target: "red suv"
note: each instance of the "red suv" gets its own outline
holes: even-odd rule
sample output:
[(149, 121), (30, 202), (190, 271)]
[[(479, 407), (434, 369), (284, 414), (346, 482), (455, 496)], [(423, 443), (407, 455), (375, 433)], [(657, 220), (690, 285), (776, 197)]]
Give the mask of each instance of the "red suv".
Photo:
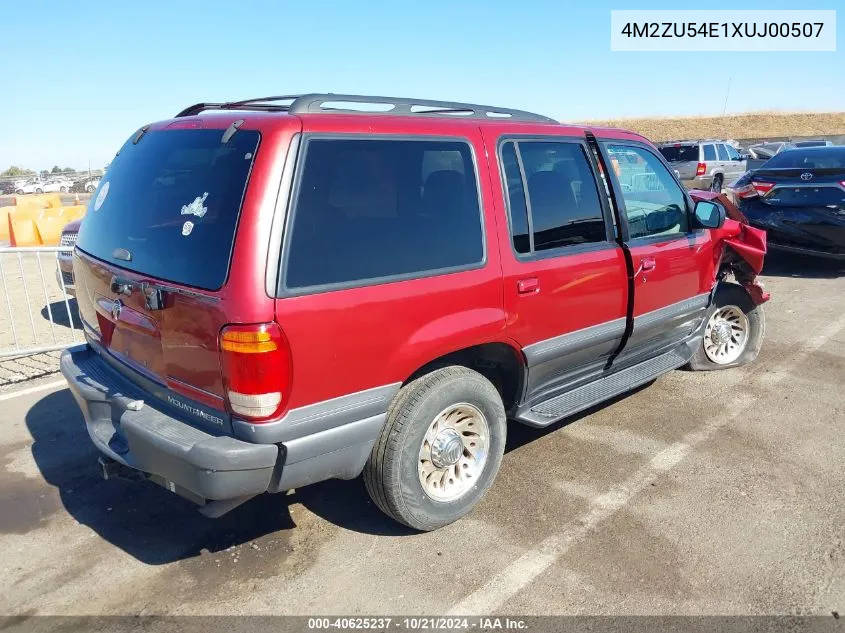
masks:
[(762, 265), (766, 235), (726, 216), (726, 207), (703, 193), (695, 203), (651, 143), (630, 131), (569, 126), (528, 112), (468, 104), (392, 98), (313, 94), (191, 106), (170, 120), (144, 126), (126, 141), (94, 194), (75, 246), (73, 273), (87, 344), (65, 351), (60, 364), (100, 452), (103, 476), (138, 473), (198, 503), (208, 516), (217, 516), (260, 493), (284, 491), (331, 478), (351, 479), (362, 473), (373, 500), (387, 514), (415, 529), (432, 530), (466, 515), (491, 484), (503, 458), (507, 419), (541, 428), (677, 368), (712, 369), (741, 365), (756, 358), (763, 337), (765, 294), (754, 280)]

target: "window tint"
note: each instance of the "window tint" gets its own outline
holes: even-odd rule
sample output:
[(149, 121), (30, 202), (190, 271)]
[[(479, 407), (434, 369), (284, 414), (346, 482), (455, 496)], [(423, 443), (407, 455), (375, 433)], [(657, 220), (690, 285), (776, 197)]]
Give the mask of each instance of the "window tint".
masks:
[(311, 139), (307, 144), (290, 235), (285, 277), (287, 287), (292, 289), (337, 284), (347, 284), (467, 266), (483, 261), (482, 229), (474, 169), (469, 145), (461, 142), (423, 141)]
[(718, 144), (716, 145), (718, 156), (719, 161), (728, 161), (729, 157), (726, 149), (724, 144)]
[(699, 157), (699, 152), (698, 145), (688, 145), (674, 144), (676, 145), (662, 146), (658, 148), (661, 153), (668, 162), (678, 162), (693, 161), (697, 162)]
[[(225, 143), (220, 143), (224, 130), (206, 129), (149, 131), (136, 145), (128, 141), (113, 160), (97, 191), (81, 228), (78, 243), (80, 249), (115, 265), (165, 280), (211, 290), (219, 289), (226, 279), (242, 199), (259, 140), (259, 133), (254, 130), (240, 130)], [(127, 249), (131, 256), (130, 260), (113, 258), (116, 249)]]
[[(659, 159), (648, 150), (636, 146), (608, 145), (608, 153), (615, 167), (622, 191), (631, 239), (654, 235), (668, 235), (687, 233), (688, 223), (685, 194)], [(637, 157), (637, 163), (628, 160), (633, 155)], [(624, 156), (626, 160), (618, 160)]]
[(531, 249), (529, 236), (528, 215), (525, 200), (525, 193), (514, 144), (510, 142), (502, 145), (502, 157), (509, 207), (512, 240), (515, 251), (521, 254), (529, 253)]
[[(534, 252), (571, 245), (606, 241), (605, 226), (597, 186), (584, 150), (579, 143), (522, 141), (516, 144), (523, 163), (527, 186), (523, 183), (518, 187), (527, 189), (533, 235)], [(511, 204), (521, 211), (523, 203), (509, 193)], [(515, 245), (520, 241), (515, 238)]]
[(704, 161), (716, 161), (716, 153), (715, 149), (713, 145), (703, 145), (703, 149)]

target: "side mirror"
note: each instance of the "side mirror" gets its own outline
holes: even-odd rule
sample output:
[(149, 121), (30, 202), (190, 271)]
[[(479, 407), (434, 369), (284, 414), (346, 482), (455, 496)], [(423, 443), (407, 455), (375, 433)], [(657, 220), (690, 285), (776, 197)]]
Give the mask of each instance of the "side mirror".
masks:
[(725, 210), (720, 204), (705, 200), (700, 200), (695, 203), (694, 213), (695, 219), (698, 225), (703, 228), (716, 229), (723, 226), (726, 216)]

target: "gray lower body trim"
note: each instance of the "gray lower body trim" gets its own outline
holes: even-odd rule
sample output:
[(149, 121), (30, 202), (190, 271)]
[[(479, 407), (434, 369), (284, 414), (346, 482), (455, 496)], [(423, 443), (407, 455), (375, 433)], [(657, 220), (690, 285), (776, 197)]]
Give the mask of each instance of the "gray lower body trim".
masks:
[(285, 442), (286, 456), (279, 483), (269, 492), (277, 492), (295, 488), (332, 478), (351, 479), (359, 475), (362, 471), (385, 422), (387, 414), (381, 414), (372, 417), (293, 440)]
[(625, 332), (626, 318), (620, 318), (612, 321), (565, 334), (527, 346), (524, 351), (528, 367), (524, 399), (528, 401), (559, 387), (582, 379), (593, 373), (596, 362), (606, 360), (618, 346)]
[(529, 367), (538, 365), (563, 355), (568, 356), (599, 347), (609, 342), (616, 342), (623, 335), (627, 320), (623, 317), (604, 323), (568, 333), (526, 346), (523, 350)]
[(697, 329), (705, 315), (711, 300), (711, 293), (704, 293), (647, 313), (634, 318), (632, 333), (624, 349), (621, 357), (652, 351), (670, 346), (687, 338)]
[(401, 387), (401, 383), (395, 383), (350, 394), (290, 410), (278, 421), (260, 424), (253, 424), (233, 418), (232, 424), (235, 436), (242, 440), (257, 443), (283, 443), (310, 435), (341, 427), (386, 413), (390, 403)]

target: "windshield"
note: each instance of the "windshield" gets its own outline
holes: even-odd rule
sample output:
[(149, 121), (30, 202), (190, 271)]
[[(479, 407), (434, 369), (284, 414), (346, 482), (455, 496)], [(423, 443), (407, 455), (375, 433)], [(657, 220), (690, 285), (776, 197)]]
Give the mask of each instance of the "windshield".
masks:
[(251, 130), (238, 131), (225, 144), (221, 142), (223, 131), (215, 129), (149, 131), (135, 145), (129, 140), (115, 158), (93, 196), (80, 230), (78, 245), (81, 250), (117, 266), (168, 281), (211, 290), (219, 289), (225, 282), (242, 199), (259, 140), (259, 132)]
[(695, 161), (697, 162), (699, 154), (698, 149), (698, 145), (675, 145), (671, 146), (662, 146), (658, 148), (661, 153), (668, 162)]
[(764, 169), (777, 168), (812, 169), (845, 169), (845, 146), (840, 147), (830, 147), (807, 149), (793, 149), (782, 152), (773, 157), (764, 165)]

